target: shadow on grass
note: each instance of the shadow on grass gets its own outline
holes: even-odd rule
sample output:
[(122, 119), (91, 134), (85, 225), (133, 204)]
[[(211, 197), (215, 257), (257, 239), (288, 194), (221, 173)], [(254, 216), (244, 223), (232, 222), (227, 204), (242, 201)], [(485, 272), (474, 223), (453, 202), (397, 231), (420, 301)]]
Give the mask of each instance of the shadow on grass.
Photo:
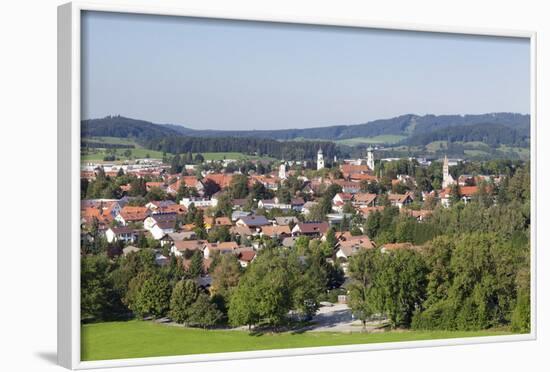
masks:
[(297, 322), (289, 324), (278, 326), (258, 326), (249, 331), (249, 334), (256, 337), (268, 334), (280, 334), (288, 332), (292, 334), (300, 334), (305, 332), (314, 328), (314, 323), (305, 321), (303, 322)]

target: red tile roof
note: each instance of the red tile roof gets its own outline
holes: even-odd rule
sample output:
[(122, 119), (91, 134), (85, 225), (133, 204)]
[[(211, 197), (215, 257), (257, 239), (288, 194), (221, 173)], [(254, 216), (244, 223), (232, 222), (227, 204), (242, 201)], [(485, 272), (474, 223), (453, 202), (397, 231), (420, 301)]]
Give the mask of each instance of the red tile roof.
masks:
[(261, 229), (263, 234), (267, 236), (274, 237), (282, 235), (290, 235), (291, 231), (288, 225), (278, 226), (269, 225), (267, 226), (263, 226)]
[(325, 234), (328, 230), (330, 225), (326, 222), (303, 222), (305, 223), (300, 223), (299, 222), (298, 227), (301, 233), (307, 234), (316, 233)]
[(230, 185), (233, 178), (233, 175), (223, 174), (218, 174), (220, 173), (216, 174), (208, 174), (205, 178), (206, 180), (210, 180), (219, 185), (221, 189), (226, 188)]
[(145, 207), (133, 206), (124, 206), (120, 212), (121, 217), (126, 221), (142, 221), (146, 218), (147, 218), (149, 214), (149, 210)]
[(241, 261), (247, 262), (251, 262), (255, 257), (256, 256), (256, 252), (252, 250), (242, 250), (238, 255), (238, 259)]

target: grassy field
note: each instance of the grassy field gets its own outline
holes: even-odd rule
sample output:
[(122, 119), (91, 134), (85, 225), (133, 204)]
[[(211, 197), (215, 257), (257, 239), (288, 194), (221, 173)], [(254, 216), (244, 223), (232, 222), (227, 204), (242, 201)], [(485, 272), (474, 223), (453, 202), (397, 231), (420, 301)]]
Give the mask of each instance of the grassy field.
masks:
[[(141, 159), (145, 158), (158, 159), (162, 159), (163, 155), (162, 152), (154, 151), (143, 148), (132, 148), (134, 149), (129, 149), (131, 152), (129, 157), (122, 155), (126, 149), (117, 149), (116, 155), (119, 161), (123, 161), (131, 159)], [(97, 152), (92, 152), (81, 156), (81, 162), (102, 162), (104, 158), (107, 154), (103, 149), (97, 149), (96, 148)], [(108, 163), (114, 163), (109, 161)]]
[(394, 144), (406, 138), (406, 136), (396, 135), (378, 135), (380, 136), (366, 137), (359, 137), (348, 139), (336, 140), (335, 142), (339, 144), (351, 146), (362, 144)]
[(519, 155), (520, 159), (525, 160), (529, 160), (530, 158), (530, 149), (528, 148), (512, 147), (504, 145), (502, 145), (497, 149), (499, 150), (508, 153), (515, 153)]
[(126, 322), (111, 322), (83, 325), (81, 338), (82, 360), (98, 360), (195, 354), (309, 347), (392, 342), (485, 336), (492, 336), (508, 334), (510, 332), (493, 330), (474, 332), (461, 332), (439, 331), (430, 332), (418, 331), (396, 331), (380, 333), (341, 333), (319, 332), (267, 334), (253, 335), (245, 331), (231, 330), (211, 330), (193, 329), (159, 324), (150, 322), (133, 320)]
[(431, 152), (435, 152), (440, 150), (444, 150), (447, 149), (447, 142), (445, 141), (434, 141), (432, 142), (431, 142), (425, 146), (427, 151)]
[(274, 158), (264, 156), (264, 157), (260, 156), (250, 155), (245, 154), (236, 152), (207, 152), (202, 154), (206, 160), (221, 160), (225, 159), (240, 160), (245, 160), (264, 159), (269, 160), (269, 159), (273, 160)]
[[(150, 157), (148, 158), (163, 159), (163, 153), (158, 151), (147, 149), (138, 144), (134, 139), (130, 138), (106, 137), (91, 137), (86, 139), (90, 142), (110, 144), (117, 144), (134, 145), (135, 147), (130, 149), (116, 149), (116, 155), (120, 162), (131, 159)], [(248, 159), (272, 159), (272, 158), (256, 156), (235, 152), (207, 152), (202, 154), (206, 160), (215, 160), (217, 161), (225, 159), (241, 160)], [(107, 155), (106, 149), (98, 148), (90, 151), (90, 153), (81, 156), (81, 162), (93, 162), (103, 161), (103, 157)], [(123, 155), (126, 150), (131, 152), (130, 157)]]
[(138, 147), (139, 147), (134, 138), (109, 137), (86, 137), (87, 142), (99, 142), (109, 144), (117, 144), (134, 145)]
[[(132, 159), (152, 158), (157, 159), (162, 159), (164, 153), (147, 149), (138, 144), (134, 139), (130, 138), (106, 137), (91, 137), (85, 139), (89, 142), (111, 144), (115, 144), (134, 145), (134, 148), (126, 149), (124, 148), (116, 149), (116, 156), (121, 161)], [(107, 154), (106, 150), (101, 148), (97, 148), (95, 149), (91, 149), (89, 153), (81, 156), (81, 162), (101, 162)], [(125, 156), (124, 152), (128, 150), (130, 151), (130, 156)]]

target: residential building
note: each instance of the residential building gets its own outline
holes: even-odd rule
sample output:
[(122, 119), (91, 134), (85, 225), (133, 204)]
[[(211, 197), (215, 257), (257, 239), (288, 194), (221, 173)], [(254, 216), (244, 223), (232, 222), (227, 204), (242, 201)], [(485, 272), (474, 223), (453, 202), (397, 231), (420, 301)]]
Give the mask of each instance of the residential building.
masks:
[(295, 225), (292, 231), (292, 236), (301, 236), (299, 235), (314, 237), (320, 237), (324, 235), (328, 230), (329, 226), (328, 222), (301, 222)]
[(125, 226), (130, 223), (143, 222), (151, 213), (149, 209), (145, 207), (131, 206), (125, 205), (115, 219), (120, 223)]
[(132, 243), (136, 242), (138, 238), (139, 234), (139, 230), (136, 230), (127, 226), (122, 226), (118, 227), (111, 227), (105, 230), (105, 235), (108, 242), (111, 243), (121, 241), (125, 243), (125, 244)]
[(400, 194), (388, 193), (388, 198), (392, 206), (395, 206), (401, 209), (403, 207), (413, 202), (413, 199), (410, 193)]
[(252, 216), (248, 216), (242, 217), (236, 221), (236, 226), (244, 226), (253, 229), (272, 224), (267, 219), (265, 216), (259, 215), (250, 215)]

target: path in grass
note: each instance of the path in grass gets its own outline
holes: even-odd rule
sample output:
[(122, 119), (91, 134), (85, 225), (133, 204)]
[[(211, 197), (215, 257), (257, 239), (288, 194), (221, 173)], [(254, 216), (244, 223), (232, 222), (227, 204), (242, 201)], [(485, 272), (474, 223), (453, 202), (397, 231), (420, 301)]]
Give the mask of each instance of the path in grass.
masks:
[(82, 325), (82, 360), (98, 360), (195, 354), (291, 348), (328, 346), (436, 339), (502, 335), (510, 332), (493, 330), (474, 332), (461, 332), (439, 331), (430, 332), (420, 331), (400, 331), (368, 334), (356, 333), (309, 332), (297, 334), (288, 333), (252, 335), (245, 331), (189, 329), (136, 320), (125, 322), (111, 322)]

